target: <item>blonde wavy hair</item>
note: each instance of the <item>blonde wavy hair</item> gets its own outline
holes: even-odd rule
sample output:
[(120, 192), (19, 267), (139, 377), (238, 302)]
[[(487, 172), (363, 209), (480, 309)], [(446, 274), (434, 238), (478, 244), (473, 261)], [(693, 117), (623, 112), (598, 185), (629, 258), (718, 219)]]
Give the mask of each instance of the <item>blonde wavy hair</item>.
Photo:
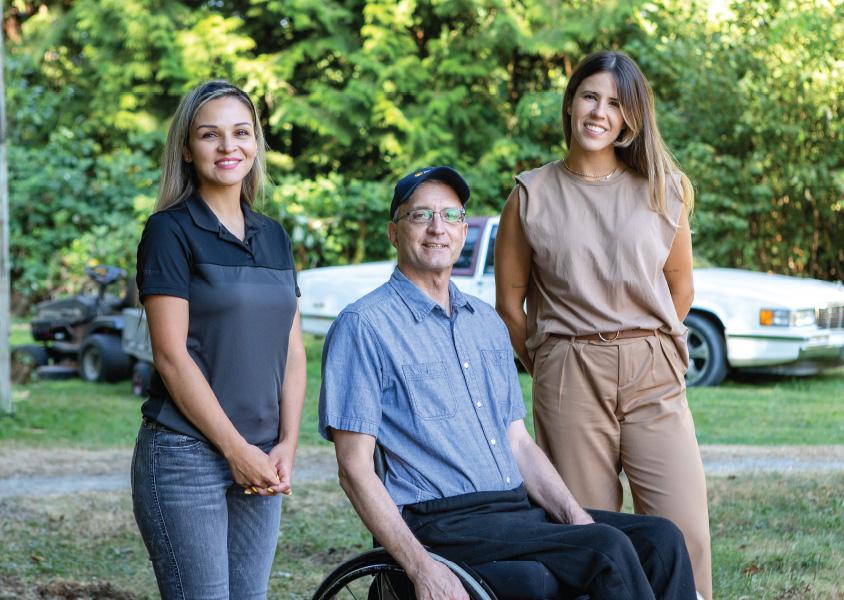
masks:
[(155, 211), (161, 211), (175, 204), (196, 192), (198, 185), (197, 177), (194, 166), (183, 158), (188, 147), (190, 130), (196, 115), (205, 104), (213, 100), (225, 97), (237, 98), (250, 110), (257, 147), (257, 152), (252, 168), (243, 181), (241, 189), (241, 199), (252, 206), (256, 199), (263, 196), (266, 174), (265, 139), (255, 107), (248, 95), (236, 86), (224, 80), (209, 80), (192, 89), (180, 102), (171, 122), (162, 159), (162, 171)]
[(571, 120), (568, 115), (575, 93), (583, 80), (597, 73), (608, 72), (614, 77), (617, 87), (620, 108), (625, 125), (614, 144), (617, 157), (626, 167), (647, 178), (649, 184), (651, 209), (667, 218), (666, 191), (670, 184), (681, 197), (687, 212), (691, 212), (694, 202), (694, 191), (688, 178), (682, 171), (666, 145), (657, 126), (653, 94), (651, 87), (635, 61), (626, 54), (619, 51), (601, 51), (585, 57), (572, 72), (564, 94), (562, 116), (566, 144), (570, 148), (572, 133)]

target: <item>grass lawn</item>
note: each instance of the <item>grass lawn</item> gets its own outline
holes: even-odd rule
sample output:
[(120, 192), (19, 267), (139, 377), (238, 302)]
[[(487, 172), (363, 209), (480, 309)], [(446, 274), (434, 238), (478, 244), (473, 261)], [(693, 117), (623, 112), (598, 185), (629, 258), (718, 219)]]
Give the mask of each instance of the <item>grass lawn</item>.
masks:
[[(71, 446), (89, 449), (96, 449), (133, 446), (139, 425), (142, 400), (132, 395), (130, 381), (111, 384), (93, 384), (75, 380), (60, 381), (38, 381), (13, 388), (14, 416), (0, 416), (0, 444), (50, 446)], [(304, 411), (300, 443), (305, 444), (323, 443), (316, 429), (322, 340), (307, 335), (306, 346), (308, 354), (308, 397)], [(19, 336), (22, 343), (31, 343), (26, 329)]]
[[(686, 393), (695, 421), (699, 444), (787, 445), (816, 444), (844, 444), (844, 369), (837, 369), (817, 376), (806, 378), (743, 378), (711, 388), (689, 388)], [(531, 377), (525, 373), (520, 373), (520, 381), (528, 412), (528, 428), (533, 432), (531, 405)]]
[(10, 330), (10, 346), (15, 346), (34, 343), (30, 334), (29, 323), (26, 321), (19, 318), (13, 318)]
[[(785, 599), (844, 598), (840, 578), (844, 563), (844, 475), (710, 477), (709, 486), (716, 598), (749, 600), (760, 598)], [(153, 576), (131, 515), (127, 493), (88, 493), (54, 497), (0, 499), (0, 598), (23, 597), (34, 590), (41, 597), (118, 598), (155, 598)], [(844, 439), (844, 370), (808, 379), (761, 379), (730, 382), (718, 388), (688, 390), (702, 444), (840, 444)], [(102, 386), (79, 381), (43, 382), (15, 387), (15, 416), (0, 418), (0, 461), (4, 448), (19, 447), (131, 448), (137, 430), (141, 400), (131, 395), (129, 382)], [(296, 496), (285, 500), (286, 506), (279, 551), (271, 578), (271, 598), (308, 598), (327, 572), (345, 558), (369, 548), (369, 538), (339, 488), (331, 482), (298, 487)], [(301, 439), (304, 445), (324, 444), (315, 430), (322, 340), (307, 336), (309, 390)], [(520, 375), (526, 402), (530, 404), (530, 379)], [(26, 344), (26, 331), (14, 326), (13, 335)]]
[(12, 417), (0, 416), (0, 444), (10, 444), (18, 446), (60, 447), (69, 446), (92, 449), (127, 447), (133, 445), (140, 421), (140, 400), (131, 394), (131, 386), (128, 381), (115, 384), (92, 384), (77, 380), (61, 381), (42, 381), (23, 386), (13, 386), (13, 400), (15, 413)]
[[(767, 476), (750, 478), (711, 478), (710, 485), (715, 593), (718, 599), (841, 599), (840, 573), (844, 567), (844, 506), (840, 492), (844, 487), (844, 474), (816, 478)], [(128, 495), (112, 493), (31, 499), (25, 503), (0, 499), (0, 591), (80, 585), (93, 598), (155, 598), (154, 579), (132, 519)], [(371, 541), (336, 483), (325, 483), (297, 488), (297, 494), (286, 500), (279, 549), (272, 572), (270, 598), (309, 598), (325, 575), (345, 559), (369, 548)], [(114, 587), (103, 595), (103, 581)]]
[[(810, 378), (775, 378), (732, 381), (715, 388), (690, 388), (688, 395), (696, 423), (699, 440), (701, 444), (751, 444), (755, 445), (844, 444), (844, 368), (826, 374)], [(15, 414), (12, 418), (0, 417), (0, 443), (33, 444), (44, 446), (76, 446), (86, 448), (126, 447), (133, 444), (139, 420), (140, 399), (132, 396), (129, 382), (114, 384), (89, 384), (76, 380), (66, 381), (44, 381), (16, 387), (14, 391)], [(316, 430), (322, 339), (305, 335), (308, 358), (308, 389), (300, 442), (305, 445), (323, 443)], [(520, 379), (528, 410), (528, 425), (532, 432), (530, 377), (522, 372)]]
[(738, 381), (729, 381), (715, 388), (693, 388), (688, 391), (689, 402), (694, 415), (700, 443), (706, 444), (742, 444), (765, 445), (794, 444), (844, 444), (844, 368), (810, 378), (744, 378)]

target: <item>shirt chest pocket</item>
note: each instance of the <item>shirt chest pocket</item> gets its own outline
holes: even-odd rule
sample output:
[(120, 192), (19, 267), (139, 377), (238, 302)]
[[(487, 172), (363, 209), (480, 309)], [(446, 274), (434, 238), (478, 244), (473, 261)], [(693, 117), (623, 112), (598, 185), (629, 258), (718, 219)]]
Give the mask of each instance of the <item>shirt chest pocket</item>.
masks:
[(491, 349), (489, 350), (482, 350), (483, 361), (487, 375), (487, 380), (490, 385), (492, 397), (501, 402), (505, 402), (509, 396), (510, 383), (509, 378), (513, 360), (514, 360), (512, 351), (508, 350), (503, 350)]
[(452, 417), (456, 411), (456, 400), (445, 364), (441, 362), (402, 365), (403, 373), (413, 411), (419, 417), (425, 419), (442, 419)]

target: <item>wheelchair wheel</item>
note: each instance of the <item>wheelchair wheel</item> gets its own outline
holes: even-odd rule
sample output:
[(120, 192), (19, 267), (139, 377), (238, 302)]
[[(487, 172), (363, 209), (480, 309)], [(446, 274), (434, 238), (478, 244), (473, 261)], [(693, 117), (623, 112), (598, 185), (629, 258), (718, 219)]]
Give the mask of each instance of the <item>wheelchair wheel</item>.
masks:
[[(326, 578), (313, 596), (313, 600), (345, 599), (352, 600), (415, 600), (415, 592), (402, 567), (383, 548), (362, 554), (341, 565)], [(472, 600), (496, 600), (495, 596), (489, 588), (455, 563), (431, 553), (432, 558), (448, 566), (461, 582)]]

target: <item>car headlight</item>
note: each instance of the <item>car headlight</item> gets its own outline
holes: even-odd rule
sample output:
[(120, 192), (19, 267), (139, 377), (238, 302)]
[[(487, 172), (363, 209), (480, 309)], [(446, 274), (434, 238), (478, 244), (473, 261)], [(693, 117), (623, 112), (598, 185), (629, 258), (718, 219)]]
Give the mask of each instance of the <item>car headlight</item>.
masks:
[(816, 322), (815, 309), (802, 309), (798, 310), (778, 309), (761, 309), (759, 313), (759, 323), (763, 326), (786, 327), (802, 327), (814, 325)]

